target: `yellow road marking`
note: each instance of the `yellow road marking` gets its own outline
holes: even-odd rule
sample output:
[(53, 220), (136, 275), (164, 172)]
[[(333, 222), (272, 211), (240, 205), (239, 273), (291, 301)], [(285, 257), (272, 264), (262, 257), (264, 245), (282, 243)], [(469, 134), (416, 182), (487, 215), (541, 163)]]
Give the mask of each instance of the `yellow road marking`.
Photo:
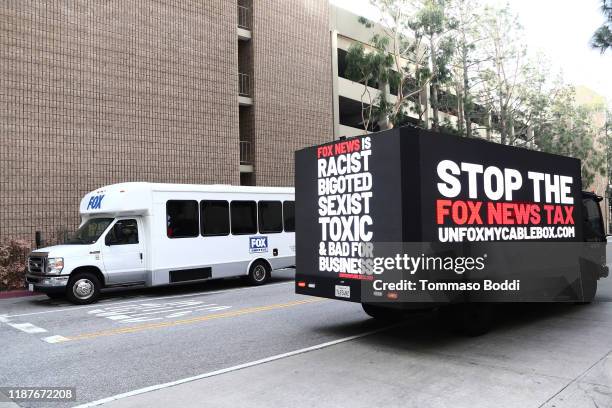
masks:
[(101, 331), (70, 336), (65, 336), (65, 340), (59, 342), (67, 341), (80, 340), (113, 335), (138, 332), (153, 329), (163, 328), (195, 323), (216, 319), (230, 317), (234, 317), (249, 314), (291, 307), (306, 304), (319, 302), (326, 300), (319, 298), (313, 298), (309, 299), (301, 300), (285, 303), (268, 305), (264, 306), (253, 307), (226, 312), (201, 316), (187, 319), (145, 324)]

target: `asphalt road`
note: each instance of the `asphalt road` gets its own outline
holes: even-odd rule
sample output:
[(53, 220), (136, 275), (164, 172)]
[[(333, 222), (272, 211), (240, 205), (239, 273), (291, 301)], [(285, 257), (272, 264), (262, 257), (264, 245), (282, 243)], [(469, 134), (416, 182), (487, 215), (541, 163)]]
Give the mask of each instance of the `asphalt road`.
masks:
[[(0, 332), (1, 358), (0, 386), (77, 386), (77, 403), (97, 400), (111, 395), (260, 359), (370, 330), (379, 326), (353, 304), (323, 300), (293, 294), (293, 271), (278, 272), (272, 283), (262, 287), (250, 287), (240, 280), (213, 282), (206, 285), (107, 293), (97, 305), (73, 306), (64, 301), (50, 300), (43, 296), (4, 300), (0, 302)], [(38, 404), (21, 403), (25, 406), (42, 406)]]
[[(600, 281), (597, 302), (587, 306), (561, 305), (522, 305), (502, 310), (492, 333), (478, 338), (467, 338), (446, 331), (432, 313), (416, 314), (402, 326), (389, 329), (365, 315), (357, 304), (294, 295), (291, 270), (278, 273), (271, 284), (261, 287), (249, 287), (241, 280), (216, 281), (201, 285), (105, 293), (100, 303), (81, 307), (41, 296), (0, 300), (0, 386), (76, 386), (78, 401), (69, 403), (19, 403), (23, 406), (73, 406), (131, 392), (138, 394), (109, 403), (103, 406), (267, 406), (360, 406), (553, 407), (612, 406), (612, 278)], [(147, 393), (140, 393), (143, 387), (153, 387)]]

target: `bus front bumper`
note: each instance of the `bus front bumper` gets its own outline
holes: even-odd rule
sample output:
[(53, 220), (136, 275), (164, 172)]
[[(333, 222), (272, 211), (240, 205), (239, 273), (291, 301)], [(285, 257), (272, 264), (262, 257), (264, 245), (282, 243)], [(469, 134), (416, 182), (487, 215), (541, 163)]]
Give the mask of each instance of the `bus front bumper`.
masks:
[(62, 276), (40, 275), (26, 274), (26, 284), (29, 290), (32, 291), (44, 293), (63, 293), (65, 290), (68, 282), (69, 276)]

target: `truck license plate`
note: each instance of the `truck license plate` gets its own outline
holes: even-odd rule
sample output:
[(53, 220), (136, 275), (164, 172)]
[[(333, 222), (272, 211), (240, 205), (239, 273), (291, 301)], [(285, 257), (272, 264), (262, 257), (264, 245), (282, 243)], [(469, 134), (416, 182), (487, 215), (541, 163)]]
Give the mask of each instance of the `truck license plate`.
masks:
[(335, 286), (335, 296), (338, 297), (346, 298), (350, 298), (350, 286), (336, 285)]
[(28, 283), (28, 290), (31, 292), (35, 291), (34, 290), (34, 285), (30, 283), (29, 285)]

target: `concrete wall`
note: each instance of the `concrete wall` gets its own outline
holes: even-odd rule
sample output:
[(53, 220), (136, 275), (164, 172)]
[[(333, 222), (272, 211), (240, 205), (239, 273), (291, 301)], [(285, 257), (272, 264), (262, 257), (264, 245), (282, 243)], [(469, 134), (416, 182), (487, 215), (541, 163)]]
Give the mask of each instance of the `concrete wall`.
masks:
[[(58, 231), (74, 228), (78, 222), (78, 203), (84, 193), (100, 186), (123, 181), (147, 181), (189, 183), (240, 183), (239, 157), (237, 0), (176, 1), (124, 0), (60, 0), (56, 1), (6, 0), (0, 3), (0, 240), (12, 237), (33, 238), (35, 230), (42, 230), (50, 240)], [(256, 137), (256, 180), (259, 185), (293, 185), (293, 149), (326, 140), (331, 134), (331, 79), (329, 73), (329, 21), (327, 0), (288, 1), (278, 0), (254, 0), (254, 91), (259, 105), (243, 131)]]
[(78, 221), (78, 202), (83, 193), (105, 184), (127, 181), (238, 183), (238, 143), (236, 7), (235, 2), (219, 0), (181, 2), (181, 8), (172, 1), (63, 1), (11, 0), (0, 3), (0, 233), (0, 239), (12, 236), (32, 236), (34, 230), (42, 229), (48, 236), (58, 229), (73, 228)]
[(327, 0), (304, 0), (298, 1), (276, 0), (255, 0), (253, 6), (253, 35), (255, 83), (254, 90), (256, 179), (258, 185), (293, 185), (293, 152), (299, 148), (331, 140), (333, 135), (330, 45), (329, 26), (329, 6)]

